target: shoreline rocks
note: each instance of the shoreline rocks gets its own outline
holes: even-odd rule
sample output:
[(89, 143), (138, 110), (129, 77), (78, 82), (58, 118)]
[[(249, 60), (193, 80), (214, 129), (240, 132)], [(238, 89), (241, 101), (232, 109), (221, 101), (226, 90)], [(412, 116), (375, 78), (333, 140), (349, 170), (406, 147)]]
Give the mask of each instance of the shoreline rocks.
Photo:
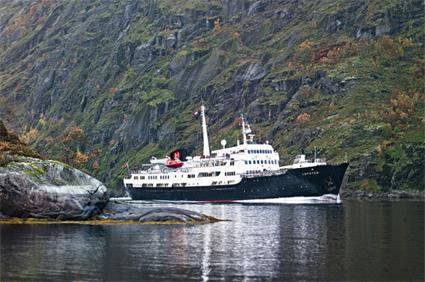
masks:
[(103, 183), (83, 172), (68, 165), (56, 161), (39, 159), (27, 157), (16, 157), (4, 167), (0, 167), (0, 223), (20, 224), (24, 223), (41, 224), (58, 223), (73, 224), (124, 224), (147, 223), (171, 223), (176, 224), (180, 223), (193, 224), (210, 223), (219, 221), (219, 219), (192, 211), (178, 208), (153, 208), (143, 207), (122, 201), (110, 200), (107, 190)]
[(394, 190), (387, 192), (380, 192), (362, 191), (356, 190), (358, 191), (343, 191), (339, 194), (343, 200), (353, 199), (382, 200), (425, 200), (425, 191), (415, 190)]
[(122, 201), (110, 200), (102, 213), (99, 218), (103, 219), (116, 220), (129, 220), (136, 221), (140, 223), (167, 223), (165, 222), (174, 223), (213, 223), (221, 220), (204, 214), (180, 208), (168, 207), (165, 208), (161, 207), (155, 208), (149, 207), (145, 207)]

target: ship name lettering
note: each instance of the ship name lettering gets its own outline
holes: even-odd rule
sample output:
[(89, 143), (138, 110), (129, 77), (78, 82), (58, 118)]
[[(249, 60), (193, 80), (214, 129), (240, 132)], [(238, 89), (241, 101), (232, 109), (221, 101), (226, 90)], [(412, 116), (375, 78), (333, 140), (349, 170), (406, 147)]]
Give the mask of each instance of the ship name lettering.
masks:
[(309, 175), (318, 175), (319, 173), (319, 171), (313, 171), (309, 172), (305, 172), (301, 174), (304, 176)]

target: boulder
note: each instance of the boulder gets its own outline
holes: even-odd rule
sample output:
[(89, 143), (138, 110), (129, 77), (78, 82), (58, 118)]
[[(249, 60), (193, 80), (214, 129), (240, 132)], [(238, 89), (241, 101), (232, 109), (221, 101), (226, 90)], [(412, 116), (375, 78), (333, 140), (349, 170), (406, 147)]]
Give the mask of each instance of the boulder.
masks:
[(165, 222), (188, 223), (210, 223), (219, 221), (219, 219), (197, 212), (179, 208), (174, 208), (170, 207), (162, 208), (142, 207), (140, 204), (136, 204), (126, 201), (111, 200), (106, 206), (103, 213), (100, 217), (104, 219), (123, 220), (137, 221), (141, 223), (153, 222), (157, 222), (161, 223)]
[(141, 215), (138, 222), (162, 222), (166, 221), (189, 222), (204, 222), (206, 219), (209, 223), (209, 217), (205, 215), (195, 212), (183, 209), (177, 208), (157, 208), (149, 211)]
[(101, 212), (109, 197), (105, 186), (99, 181), (89, 175), (69, 166), (59, 162), (50, 160), (42, 160), (34, 158), (24, 157), (19, 157), (4, 167), (0, 167), (0, 212), (8, 216), (17, 217), (25, 217), (56, 219), (74, 219), (83, 220), (91, 217)]

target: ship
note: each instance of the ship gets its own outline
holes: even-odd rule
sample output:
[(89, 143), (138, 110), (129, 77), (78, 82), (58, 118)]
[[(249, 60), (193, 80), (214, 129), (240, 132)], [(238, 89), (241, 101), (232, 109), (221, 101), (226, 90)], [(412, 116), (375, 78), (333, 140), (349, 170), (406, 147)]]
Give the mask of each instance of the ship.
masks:
[(339, 201), (339, 193), (344, 182), (344, 177), (349, 163), (329, 164), (324, 160), (316, 158), (316, 152), (313, 160), (308, 160), (304, 153), (296, 156), (292, 164), (280, 166), (279, 154), (268, 141), (262, 142), (256, 142), (250, 126), (246, 121), (243, 114), (240, 119), (242, 138), (242, 143), (238, 139), (236, 146), (226, 147), (227, 141), (221, 140), (221, 148), (216, 150), (210, 150), (205, 112), (205, 107), (201, 106), (200, 112), (203, 141), (203, 156), (184, 156), (182, 149), (175, 150), (167, 157), (160, 159), (152, 157), (149, 164), (145, 164), (137, 169), (128, 169), (128, 173), (123, 180), (125, 188), (133, 200), (156, 201), (213, 202), (244, 202), (299, 197), (323, 197)]

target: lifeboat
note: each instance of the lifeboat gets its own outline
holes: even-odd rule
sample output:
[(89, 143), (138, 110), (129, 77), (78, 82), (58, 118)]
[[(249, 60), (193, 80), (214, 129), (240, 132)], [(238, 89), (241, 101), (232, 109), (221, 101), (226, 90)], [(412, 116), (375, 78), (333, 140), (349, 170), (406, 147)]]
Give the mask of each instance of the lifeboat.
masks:
[(166, 166), (170, 168), (178, 168), (182, 167), (184, 163), (179, 160), (167, 160), (165, 163)]

